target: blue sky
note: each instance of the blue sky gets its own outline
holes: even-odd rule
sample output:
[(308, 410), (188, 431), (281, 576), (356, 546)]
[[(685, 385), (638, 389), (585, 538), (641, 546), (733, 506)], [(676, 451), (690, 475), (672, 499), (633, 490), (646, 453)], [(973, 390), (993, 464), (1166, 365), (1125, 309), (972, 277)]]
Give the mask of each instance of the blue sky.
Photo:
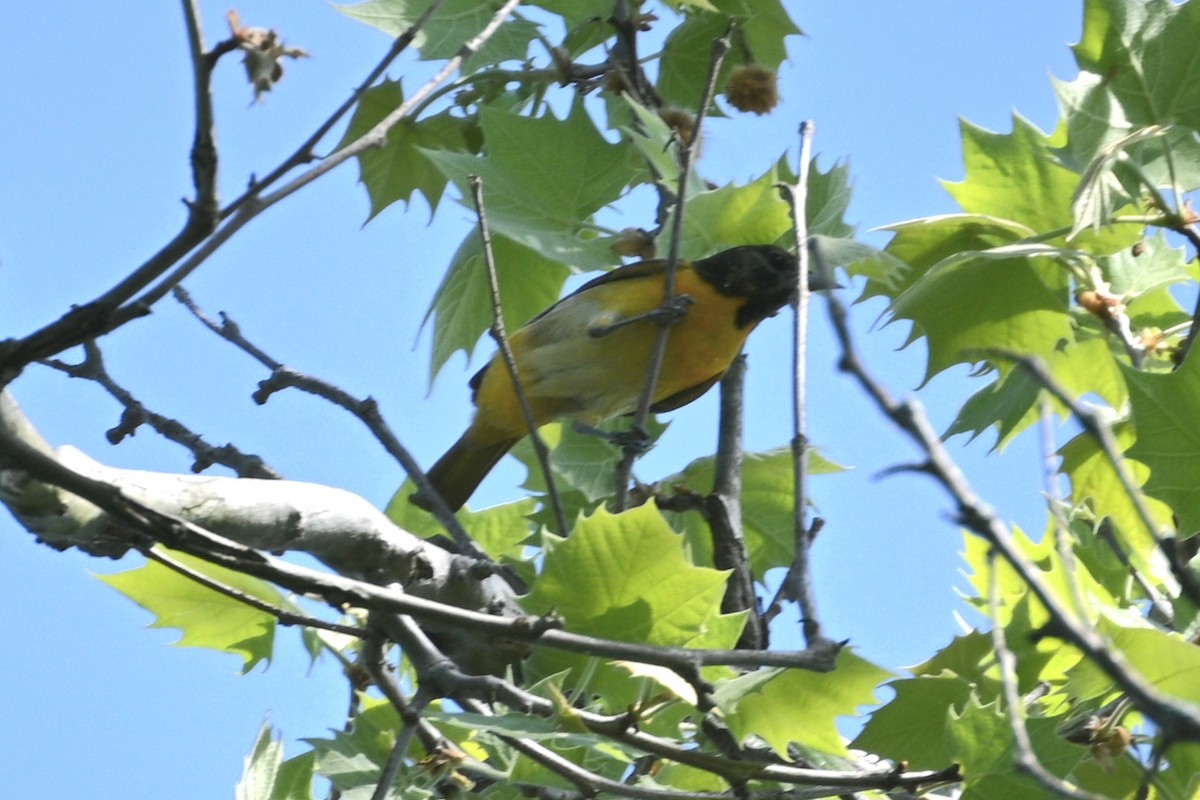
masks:
[[(0, 512), (0, 710), (9, 794), (43, 798), (210, 798), (229, 794), (260, 723), (267, 719), (287, 736), (290, 754), (303, 747), (293, 740), (340, 726), (349, 698), (336, 666), (327, 661), (310, 668), (286, 629), (272, 667), (238, 678), (239, 663), (229, 656), (169, 646), (175, 632), (144, 629), (149, 615), (89, 575), (133, 567), (52, 552)], [(190, 185), (191, 83), (179, 5), (172, 3), (62, 6), (28, 3), (6, 9), (0, 46), (0, 338), (25, 334), (112, 285), (177, 231)], [(870, 242), (886, 241), (868, 228), (954, 209), (937, 180), (962, 178), (957, 118), (1006, 132), (1014, 109), (1046, 130), (1057, 119), (1050, 78), (1076, 74), (1068, 47), (1081, 30), (1079, 4), (1028, 0), (939, 0), (919, 4), (868, 2), (788, 4), (807, 37), (792, 41), (782, 80), (783, 103), (771, 117), (711, 127), (699, 169), (713, 181), (753, 179), (794, 143), (798, 121), (813, 118), (822, 170), (838, 159), (850, 162), (855, 190), (849, 218)], [(229, 313), (255, 343), (289, 365), (377, 399), (404, 442), (427, 465), (456, 437), (468, 419), (465, 360), (453, 358), (430, 390), (421, 317), (451, 255), (471, 223), (469, 212), (447, 199), (432, 222), (425, 206), (393, 207), (364, 227), (368, 204), (350, 164), (260, 216), (185, 283), (201, 307)], [(856, 469), (814, 483), (814, 497), (828, 523), (814, 553), (818, 600), (829, 636), (850, 639), (862, 655), (892, 669), (926, 659), (954, 634), (961, 534), (945, 519), (948, 505), (932, 484), (912, 476), (872, 480), (881, 468), (916, 457), (834, 369), (824, 314), (818, 303), (813, 315), (811, 438), (831, 458)], [(220, 442), (258, 453), (288, 477), (345, 487), (382, 506), (403, 476), (353, 419), (305, 395), (281, 393), (260, 409), (249, 398), (264, 372), (167, 302), (102, 343), (111, 373), (147, 404)], [(235, 197), (252, 173), (266, 173), (326, 116), (387, 49), (386, 38), (320, 4), (248, 0), (237, 6), (247, 24), (273, 26), (314, 57), (289, 64), (286, 80), (257, 106), (235, 60), (222, 61), (214, 85), (224, 199)], [(120, 411), (99, 389), (35, 367), (17, 381), (13, 392), (46, 437), (114, 465), (177, 472), (191, 465), (186, 453), (146, 431), (113, 448), (104, 438)], [(787, 442), (789, 318), (784, 314), (762, 326), (751, 340), (747, 446), (763, 449)], [(995, 459), (982, 439), (960, 453), (969, 477), (1001, 514), (1036, 532), (1042, 526), (1039, 456), (1033, 442), (1018, 442)], [(855, 310), (868, 359), (897, 393), (916, 389), (925, 371), (921, 346), (898, 350), (907, 332), (900, 325), (867, 332), (881, 308), (868, 304)], [(712, 430), (715, 396), (672, 415), (673, 428), (642, 470), (649, 476), (671, 472), (713, 445), (688, 431)], [(959, 373), (938, 378), (920, 395), (942, 429), (972, 388)], [(476, 498), (484, 504), (510, 498), (521, 471), (511, 464), (498, 471)], [(226, 4), (201, 2), (209, 45), (224, 37)], [(776, 639), (788, 645), (793, 615)]]

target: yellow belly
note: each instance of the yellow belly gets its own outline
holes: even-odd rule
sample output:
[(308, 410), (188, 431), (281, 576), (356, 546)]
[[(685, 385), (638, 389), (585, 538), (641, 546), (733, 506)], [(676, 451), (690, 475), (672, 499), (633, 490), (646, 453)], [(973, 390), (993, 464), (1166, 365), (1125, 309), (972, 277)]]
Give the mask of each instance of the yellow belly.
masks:
[[(564, 416), (592, 424), (633, 410), (643, 389), (658, 325), (654, 320), (643, 320), (594, 337), (588, 333), (646, 313), (661, 305), (662, 277), (625, 280), (600, 285), (569, 298), (510, 337), (521, 383), (538, 426)], [(679, 271), (676, 290), (693, 298), (687, 312), (669, 331), (667, 348), (654, 399), (660, 401), (720, 376), (739, 352), (753, 325), (737, 330), (733, 319), (742, 299), (721, 296), (689, 270)], [(527, 431), (509, 375), (499, 353), (489, 365), (476, 394), (477, 411), (469, 437), (479, 445), (522, 437)]]

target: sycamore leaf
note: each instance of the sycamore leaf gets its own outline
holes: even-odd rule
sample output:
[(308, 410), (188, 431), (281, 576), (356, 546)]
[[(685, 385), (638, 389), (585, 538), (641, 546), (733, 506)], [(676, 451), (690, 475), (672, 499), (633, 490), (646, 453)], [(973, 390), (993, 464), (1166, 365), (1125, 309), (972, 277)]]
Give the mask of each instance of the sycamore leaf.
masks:
[(964, 708), (972, 690), (971, 682), (955, 675), (946, 674), (893, 681), (886, 685), (896, 694), (893, 699), (872, 713), (864, 728), (851, 743), (851, 747), (899, 762), (907, 762), (912, 769), (940, 769), (953, 761), (945, 723), (951, 712)]
[(1200, 790), (1200, 744), (1190, 743), (1175, 743), (1168, 751), (1170, 758), (1167, 768), (1155, 776), (1156, 787), (1161, 787), (1162, 797), (1171, 798), (1194, 798)]
[[(1024, 369), (1013, 369), (998, 375), (995, 380), (968, 399), (947, 431), (946, 436), (967, 432), (973, 438), (994, 425), (997, 432), (996, 449), (1001, 449), (1019, 433), (1039, 420), (1041, 415), (1039, 400), (1048, 396), (1040, 383)], [(1090, 337), (1079, 336), (1081, 331), (1096, 327), (1089, 318), (1075, 327), (1076, 340), (1064, 342), (1047, 356), (1043, 356), (1043, 362), (1060, 385), (1075, 396), (1093, 394), (1103, 399), (1113, 407), (1121, 407), (1127, 398), (1125, 384), (1105, 333), (1098, 330)], [(1068, 413), (1066, 407), (1050, 397), (1051, 408), (1064, 418)]]
[(681, 677), (676, 671), (665, 667), (632, 661), (617, 660), (613, 664), (626, 670), (633, 678), (644, 678), (652, 681), (671, 695), (691, 705), (695, 705), (698, 700), (695, 688)]
[(1176, 4), (1165, 0), (1130, 2), (1123, 0), (1086, 0), (1084, 12), (1084, 27), (1081, 41), (1072, 48), (1080, 69), (1102, 76), (1128, 119), (1139, 125), (1182, 123), (1194, 129), (1200, 128), (1200, 61), (1196, 57), (1196, 42), (1200, 40), (1200, 6), (1195, 3)]
[[(430, 383), (454, 352), (462, 350), (470, 357), (479, 339), (492, 325), (494, 315), (489, 282), (481, 243), (477, 232), (471, 231), (458, 248), (426, 314), (426, 321), (434, 317)], [(543, 310), (557, 301), (570, 270), (562, 264), (501, 234), (493, 233), (491, 237), (492, 252), (500, 294), (503, 320), (510, 335)]]
[[(720, 610), (728, 573), (692, 565), (684, 556), (684, 539), (672, 530), (652, 503), (614, 515), (602, 509), (579, 519), (569, 539), (562, 540), (545, 533), (544, 566), (522, 604), (530, 614), (554, 613), (563, 619), (567, 630), (582, 634), (655, 645), (706, 648), (732, 647), (741, 632), (745, 614), (722, 614)], [(641, 698), (642, 684), (617, 667), (578, 655), (539, 649), (526, 661), (527, 675), (544, 676), (571, 669), (571, 689), (601, 696), (606, 709), (624, 709)]]
[[(950, 709), (947, 725), (948, 749), (953, 761), (961, 765), (964, 778), (964, 795), (979, 800), (1007, 800), (1018, 797), (1027, 800), (1057, 798), (1061, 796), (1015, 768), (1015, 746), (1011, 724), (999, 702), (982, 704), (972, 695), (961, 712)], [(1067, 775), (1085, 756), (1087, 751), (1056, 736), (1054, 720), (1030, 719), (1025, 723), (1038, 761), (1050, 772), (1061, 777)]]
[(985, 671), (993, 665), (994, 644), (991, 635), (974, 630), (966, 634), (956, 636), (951, 643), (924, 662), (909, 669), (917, 677), (939, 677), (947, 673), (974, 681), (984, 677)]
[(315, 760), (312, 751), (284, 761), (282, 737), (274, 738), (269, 724), (264, 723), (259, 732), (253, 750), (245, 759), (242, 777), (235, 788), (235, 800), (309, 800), (312, 796), (311, 787)]
[[(463, 44), (481, 32), (503, 3), (498, 0), (446, 0), (417, 34), (413, 43), (425, 60), (449, 59), (458, 54)], [(352, 5), (335, 5), (334, 8), (351, 18), (376, 28), (393, 38), (401, 36), (413, 25), (429, 6), (428, 0), (368, 0)], [(525, 60), (529, 43), (537, 36), (537, 25), (531, 21), (510, 17), (467, 62), (474, 69), (511, 60)]]
[[(854, 228), (845, 221), (852, 192), (849, 163), (837, 162), (825, 172), (821, 172), (814, 157), (810, 163), (805, 206), (809, 236), (820, 236), (825, 239), (846, 239), (854, 235)], [(777, 161), (777, 172), (780, 182), (793, 186), (798, 180), (785, 157)]]
[[(963, 122), (961, 126), (966, 178), (958, 183), (945, 182), (944, 186), (966, 213), (987, 215), (1019, 223), (1040, 233), (1069, 232), (1076, 228), (1073, 207), (1080, 176), (1057, 162), (1052, 149), (1058, 142), (1018, 115), (1014, 115), (1012, 134), (998, 134)], [(1140, 232), (1135, 225), (1082, 233), (1073, 240), (1082, 248), (1105, 253), (1133, 244)]]
[(1169, 188), (1175, 185), (1184, 193), (1200, 188), (1200, 143), (1192, 129), (1182, 126), (1144, 125), (1131, 122), (1114, 94), (1109, 81), (1102, 76), (1083, 71), (1071, 82), (1053, 82), (1068, 132), (1066, 147), (1058, 153), (1064, 165), (1086, 176), (1079, 192), (1083, 194), (1090, 175), (1097, 190), (1108, 189), (1110, 207), (1137, 201), (1144, 188), (1143, 180), (1158, 188)]
[[(526, 542), (530, 534), (527, 518), (534, 508), (535, 502), (528, 497), (475, 512), (465, 507), (456, 513), (457, 518), (483, 552), (494, 560), (514, 562), (522, 559)], [(397, 525), (415, 536), (426, 538), (445, 535), (445, 529), (428, 513), (409, 502), (409, 497), (415, 492), (415, 485), (407, 479), (389, 501), (384, 513)]]
[[(691, 259), (703, 257), (732, 246), (775, 242), (791, 230), (791, 216), (789, 208), (776, 187), (780, 177), (775, 167), (744, 187), (730, 184), (720, 188), (695, 194), (687, 202), (680, 246), (681, 257)], [(658, 252), (665, 253), (669, 248), (670, 227), (668, 224), (660, 237)]]
[[(1162, 579), (1164, 565), (1160, 564), (1158, 569), (1153, 568), (1154, 561), (1146, 562), (1143, 555), (1155, 551), (1154, 540), (1146, 529), (1107, 458), (1093, 437), (1082, 432), (1058, 450), (1062, 460), (1060, 471), (1070, 479), (1072, 504), (1077, 506), (1086, 505), (1092, 509), (1097, 520), (1108, 518), (1116, 529), (1118, 540), (1126, 542), (1132, 557), (1140, 561), (1139, 568), (1149, 575)], [(1149, 508), (1154, 519), (1161, 525), (1169, 523), (1172, 511), (1164, 504), (1152, 498), (1142, 498)], [(1123, 423), (1112, 426), (1118, 447), (1128, 448), (1134, 437), (1129, 425)], [(1136, 483), (1144, 482), (1148, 473), (1146, 465), (1126, 459), (1126, 466)]]
[[(794, 556), (794, 483), (790, 448), (781, 448), (770, 451), (745, 454), (742, 473), (742, 516), (747, 552), (755, 579), (761, 580), (768, 569), (790, 565)], [(666, 477), (660, 482), (668, 492), (677, 486), (702, 495), (712, 491), (715, 479), (715, 457), (698, 458), (676, 475)], [(700, 563), (712, 563), (711, 531), (698, 514), (689, 513), (684, 516), (684, 524), (694, 559)], [(814, 449), (809, 451), (808, 465), (811, 475), (832, 474), (846, 469), (826, 459)]]
[(1061, 268), (1041, 258), (1020, 257), (1003, 259), (954, 257), (933, 267), (894, 301), (889, 312), (894, 318), (911, 320), (915, 325), (909, 339), (926, 338), (929, 352), (925, 380), (956, 364), (979, 362), (983, 350), (998, 349), (1049, 358), (1061, 343), (1073, 338), (1066, 300), (1067, 277)]
[(964, 121), (960, 124), (963, 146), (965, 177), (960, 183), (942, 182), (945, 188), (966, 213), (987, 215), (1016, 222), (1038, 231), (1044, 231), (1071, 226), (1070, 207), (1078, 176), (1051, 160), (1050, 140), (1033, 125), (1018, 115), (1014, 115), (1012, 134), (1001, 134), (983, 129)]
[(684, 557), (681, 537), (672, 530), (651, 503), (615, 515), (603, 510), (579, 521), (569, 539), (548, 542), (543, 571), (522, 604), (530, 614), (558, 613), (572, 632), (662, 646), (689, 646), (707, 638), (708, 625), (721, 615), (719, 609), (726, 582), (725, 572), (690, 565)]
[(888, 281), (895, 275), (908, 271), (908, 267), (904, 262), (885, 251), (852, 239), (826, 236), (821, 234), (810, 235), (810, 245), (817, 253), (831, 273), (842, 267), (849, 275), (861, 275), (875, 281)]
[[(1133, 614), (1113, 611), (1101, 615), (1097, 630), (1126, 658), (1132, 668), (1154, 687), (1171, 698), (1200, 708), (1200, 649), (1179, 634), (1161, 631)], [(1084, 659), (1069, 671), (1069, 680), (1065, 689), (1073, 697), (1086, 700), (1103, 698), (1116, 688), (1111, 679), (1092, 661)]]
[(891, 674), (856, 655), (848, 649), (842, 649), (834, 672), (820, 673), (803, 670), (765, 669), (720, 684), (714, 696), (734, 735), (742, 742), (752, 736), (762, 737), (781, 757), (787, 757), (789, 743), (795, 742), (823, 753), (846, 756), (848, 752), (835, 723), (840, 716), (852, 716), (860, 706), (875, 704), (874, 689)]
[(1098, 259), (1102, 272), (1109, 283), (1111, 292), (1127, 300), (1160, 287), (1190, 280), (1188, 259), (1182, 247), (1173, 249), (1161, 232), (1151, 238), (1143, 240), (1135, 255), (1133, 249), (1125, 249)]
[[(120, 592), (154, 615), (151, 628), (176, 628), (183, 634), (176, 645), (211, 649), (236, 655), (243, 660), (243, 673), (248, 672), (263, 659), (269, 660), (273, 649), (276, 617), (203, 586), (152, 560), (141, 567), (111, 575), (97, 575), (98, 579)], [(231, 588), (281, 608), (285, 601), (273, 586), (257, 578), (208, 563), (183, 553), (171, 552), (171, 557), (195, 571)]]
[[(446, 186), (446, 178), (426, 156), (423, 150), (467, 151), (470, 121), (443, 113), (417, 120), (405, 119), (388, 132), (386, 142), (381, 148), (369, 148), (358, 155), (360, 179), (366, 188), (371, 202), (370, 217), (374, 217), (389, 205), (400, 200), (410, 203), (414, 192), (420, 192), (429, 204), (431, 211), (435, 211)], [(400, 82), (386, 80), (363, 95), (339, 146), (359, 138), (404, 101)]]
[(459, 188), (463, 198), (470, 198), (469, 175), (481, 177), (489, 225), (493, 234), (501, 234), (553, 260), (582, 269), (605, 268), (615, 260), (606, 241), (594, 237), (590, 216), (617, 198), (634, 177), (628, 141), (610, 145), (595, 128), (580, 99), (561, 122), (551, 115), (533, 118), (485, 107), (480, 109), (480, 125), (486, 145), (486, 158), (437, 150), (424, 150), (428, 158)]
[(905, 269), (872, 270), (863, 298), (883, 295), (893, 299), (922, 278), (933, 266), (947, 258), (964, 251), (983, 250), (1014, 242), (1034, 234), (1032, 229), (1011, 221), (979, 214), (956, 214), (927, 217), (883, 227), (894, 234), (885, 251), (890, 257), (906, 265)]
[[(331, 738), (306, 738), (302, 740), (313, 748), (317, 773), (326, 778), (346, 797), (369, 797), (379, 780), (380, 772), (387, 761), (401, 723), (395, 708), (385, 699), (358, 693), (358, 711), (346, 729), (330, 730)], [(420, 758), (426, 755), (417, 743), (410, 752)], [(357, 790), (361, 792), (365, 788), (363, 794), (350, 794)], [(431, 711), (436, 709), (436, 704), (431, 707)]]
[(1146, 465), (1151, 472), (1143, 488), (1146, 494), (1167, 504), (1177, 518), (1179, 533), (1186, 537), (1200, 530), (1200, 430), (1195, 423), (1200, 417), (1200, 358), (1188, 357), (1179, 369), (1170, 373), (1151, 373), (1125, 368), (1125, 376), (1129, 387), (1131, 420), (1136, 432), (1136, 441), (1127, 452), (1128, 456)]

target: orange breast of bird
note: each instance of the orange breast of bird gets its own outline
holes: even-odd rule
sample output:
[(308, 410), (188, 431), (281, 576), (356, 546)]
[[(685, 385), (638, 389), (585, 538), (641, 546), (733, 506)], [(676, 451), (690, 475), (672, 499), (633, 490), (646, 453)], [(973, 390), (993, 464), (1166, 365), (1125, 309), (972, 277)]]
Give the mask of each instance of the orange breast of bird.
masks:
[[(602, 283), (568, 297), (511, 336), (510, 342), (522, 386), (537, 426), (563, 416), (591, 424), (634, 411), (645, 382), (658, 325), (654, 319), (640, 320), (597, 336), (591, 333), (650, 312), (661, 306), (664, 280), (661, 271), (653, 275)], [(705, 389), (722, 375), (739, 352), (753, 325), (737, 328), (734, 317), (744, 298), (723, 296), (689, 267), (681, 265), (676, 274), (677, 293), (692, 298), (686, 314), (669, 329), (667, 349), (653, 401), (676, 407), (669, 399), (697, 388)], [(484, 446), (523, 437), (528, 431), (502, 355), (498, 352), (483, 372), (474, 397), (477, 411), (465, 438), (477, 446)]]

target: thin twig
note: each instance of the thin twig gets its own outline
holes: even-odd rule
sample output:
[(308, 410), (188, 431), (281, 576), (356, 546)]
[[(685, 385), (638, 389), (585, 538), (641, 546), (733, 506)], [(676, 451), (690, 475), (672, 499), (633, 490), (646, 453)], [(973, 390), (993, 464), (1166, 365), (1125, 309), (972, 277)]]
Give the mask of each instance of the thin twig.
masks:
[(1025, 717), (1024, 705), (1017, 688), (1016, 661), (1014, 654), (1007, 645), (1004, 629), (999, 620), (999, 586), (996, 551), (994, 547), (988, 554), (989, 576), (988, 604), (993, 625), (992, 638), (999, 667), (1007, 714), (1015, 745), (1015, 765), (1018, 770), (1025, 773), (1051, 791), (1072, 800), (1103, 800), (1100, 796), (1081, 790), (1052, 774), (1044, 767), (1034, 752), (1024, 721)]
[[(367, 149), (384, 145), (389, 130), (405, 118), (420, 101), (457, 70), (461, 63), (486, 42), (519, 4), (519, 0), (508, 0), (479, 34), (469, 42), (426, 84), (362, 136), (331, 154), (321, 162), (270, 194), (253, 193), (240, 198), (238, 210), (216, 227), (217, 217), (203, 218), (194, 211), (201, 206), (194, 203), (186, 228), (153, 257), (113, 289), (94, 301), (74, 309), (59, 320), (21, 340), (0, 342), (0, 386), (12, 379), (29, 362), (52, 355), (62, 349), (110, 331), (145, 313), (190, 274), (245, 225), (265, 210)], [(143, 294), (130, 300), (138, 291)], [(169, 274), (163, 274), (176, 264)]]
[(251, 197), (259, 194), (297, 166), (308, 163), (316, 158), (315, 147), (329, 132), (359, 101), (362, 97), (386, 71), (392, 62), (403, 53), (428, 22), (441, 8), (446, 0), (434, 0), (415, 22), (396, 38), (389, 50), (345, 101), (289, 156), (262, 179), (255, 179), (244, 193), (220, 211), (220, 218), (224, 219), (232, 215)]
[(793, 427), (792, 451), (794, 477), (793, 514), (794, 559), (783, 582), (786, 597), (795, 601), (799, 606), (802, 629), (807, 643), (811, 645), (821, 640), (822, 636), (809, 564), (809, 552), (813, 539), (808, 519), (808, 468), (809, 444), (807, 430), (807, 363), (810, 257), (807, 221), (807, 193), (814, 125), (811, 121), (803, 121), (799, 127), (800, 147), (797, 184), (785, 188), (790, 200), (797, 251), (797, 296), (793, 348)]
[[(365, 640), (362, 647), (362, 661), (363, 667), (381, 693), (391, 704), (402, 721), (412, 716), (410, 703), (405, 697), (393, 673), (389, 669), (385, 658), (383, 637), (377, 636)], [(418, 714), (417, 734), (428, 754), (448, 750), (451, 744), (432, 723)]]
[(280, 479), (281, 475), (265, 463), (260, 456), (243, 453), (232, 444), (214, 446), (179, 421), (149, 410), (126, 389), (116, 382), (107, 371), (99, 347), (93, 339), (83, 342), (84, 360), (77, 364), (69, 364), (55, 358), (38, 362), (72, 377), (93, 381), (102, 387), (124, 407), (119, 425), (107, 430), (106, 437), (113, 445), (134, 434), (139, 425), (148, 424), (163, 437), (184, 446), (195, 457), (191, 470), (198, 473), (217, 463), (235, 471), (240, 478)]
[(483, 259), (488, 280), (493, 316), (490, 332), (498, 347), (510, 378), (515, 395), (533, 447), (545, 480), (559, 535), (564, 537), (569, 533), (563, 508), (550, 462), (549, 449), (541, 436), (521, 380), (516, 361), (505, 330), (499, 285), (486, 215), (481, 178), (472, 174), (469, 179), (482, 245)]
[(371, 800), (386, 800), (392, 796), (392, 789), (406, 758), (414, 735), (418, 730), (421, 714), (433, 699), (432, 695), (422, 689), (418, 689), (408, 707), (408, 713), (401, 716), (401, 727), (379, 779), (371, 796)]
[(1164, 536), (1146, 503), (1145, 496), (1130, 472), (1111, 428), (1103, 417), (1070, 394), (1054, 377), (1039, 359), (1005, 350), (987, 350), (986, 355), (1011, 361), (1023, 369), (1067, 408), (1084, 429), (1099, 445), (1145, 530), (1165, 554), (1185, 596), (1194, 604), (1200, 604), (1200, 584), (1189, 569), (1183, 568), (1170, 558), (1168, 537)]
[(119, 307), (155, 280), (214, 231), (218, 222), (217, 161), (211, 95), (211, 63), (205, 52), (199, 13), (195, 0), (182, 0), (187, 38), (193, 73), (195, 129), (190, 157), (195, 195), (187, 203), (188, 213), (182, 229), (157, 252), (114, 286), (93, 300), (74, 307), (57, 320), (20, 339), (0, 342), (0, 388), (10, 382), (31, 362), (48, 357), (107, 331), (128, 320), (145, 313), (145, 307), (136, 304), (117, 322), (115, 314)]
[(246, 339), (239, 326), (222, 312), (222, 323), (218, 325), (200, 309), (186, 292), (181, 290), (175, 293), (176, 297), (210, 330), (239, 348), (271, 370), (271, 376), (260, 383), (253, 397), (256, 403), (265, 404), (271, 395), (286, 388), (295, 388), (322, 398), (348, 411), (362, 422), (392, 457), (405, 469), (420, 491), (431, 497), (431, 511), (448, 532), (462, 553), (487, 561), (487, 556), (479, 548), (433, 488), (423, 470), (387, 424), (373, 398), (358, 398), (332, 384), (288, 368)]
[[(668, 253), (664, 268), (664, 284), (661, 308), (666, 311), (678, 308), (675, 278), (679, 260), (688, 184), (701, 127), (713, 98), (721, 65), (729, 49), (733, 20), (724, 35), (713, 41), (708, 75), (692, 129), (680, 154), (680, 172)], [(671, 327), (680, 316), (669, 312), (661, 317), (651, 353), (644, 385), (635, 411), (632, 431), (636, 434), (644, 432), (657, 389)], [(633, 464), (642, 449), (635, 445), (628, 445), (616, 469), (616, 483), (613, 505), (617, 510), (622, 510), (627, 506), (630, 478)]]
[(1107, 545), (1150, 601), (1161, 622), (1168, 627), (1175, 629), (1176, 620), (1174, 609), (1171, 603), (1146, 577), (1132, 562), (1121, 543), (1117, 541), (1114, 525), (1110, 518), (1105, 517), (1096, 525), (1096, 537)]
[(360, 639), (368, 638), (369, 634), (361, 628), (329, 622), (310, 616), (288, 611), (214, 579), (209, 576), (186, 565), (157, 548), (139, 548), (140, 552), (147, 558), (198, 584), (256, 610), (260, 611), (276, 618), (279, 623), (285, 626), (300, 626), (328, 631)]

